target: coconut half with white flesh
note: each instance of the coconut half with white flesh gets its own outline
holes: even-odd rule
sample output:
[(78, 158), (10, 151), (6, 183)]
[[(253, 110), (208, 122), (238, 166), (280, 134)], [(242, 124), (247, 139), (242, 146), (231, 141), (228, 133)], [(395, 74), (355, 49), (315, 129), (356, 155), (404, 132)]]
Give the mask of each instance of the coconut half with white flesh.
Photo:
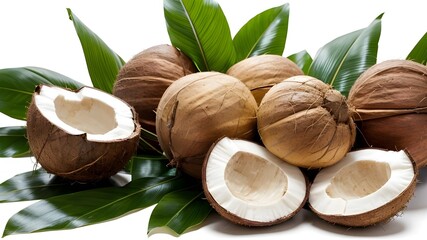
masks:
[(337, 224), (353, 227), (361, 227), (373, 225), (388, 220), (400, 212), (406, 205), (414, 193), (416, 184), (417, 175), (417, 171), (410, 157), (403, 151), (389, 151), (377, 149), (364, 149), (348, 153), (345, 158), (335, 165), (321, 170), (315, 178), (311, 186), (309, 198), (309, 206), (318, 216), (327, 221)]
[(40, 85), (35, 90), (27, 115), (27, 135), (30, 148), (40, 165), (49, 172), (68, 179), (83, 182), (100, 180), (113, 175), (122, 169), (132, 156), (136, 150), (141, 129), (135, 111), (127, 103), (112, 95), (90, 87), (84, 87), (76, 91), (71, 91), (59, 87)]
[(223, 138), (213, 145), (206, 157), (202, 172), (202, 179), (205, 196), (215, 210), (222, 216), (235, 223), (248, 226), (267, 226), (286, 221), (295, 215), (303, 206), (307, 198), (307, 184), (306, 179), (300, 169), (283, 161), (271, 153), (265, 148), (257, 144), (244, 140), (238, 140), (227, 138)]

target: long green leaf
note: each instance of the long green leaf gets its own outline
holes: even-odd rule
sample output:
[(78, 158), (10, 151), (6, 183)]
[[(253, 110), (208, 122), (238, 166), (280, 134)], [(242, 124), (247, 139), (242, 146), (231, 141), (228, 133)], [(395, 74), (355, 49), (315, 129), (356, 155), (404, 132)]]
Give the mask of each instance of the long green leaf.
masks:
[(231, 65), (235, 63), (236, 56), (229, 27), (227, 20), (219, 4), (213, 0), (164, 0), (164, 13), (168, 32), (171, 43), (182, 51), (191, 58), (200, 71), (212, 71), (225, 72)]
[(161, 199), (154, 209), (149, 220), (148, 231), (149, 235), (154, 229), (166, 227), (172, 230), (179, 235), (183, 233), (188, 229), (202, 223), (210, 213), (212, 209), (210, 205), (204, 197), (203, 190), (198, 189), (194, 189), (178, 191), (167, 194)]
[(111, 186), (118, 186), (119, 184), (112, 178), (100, 182), (88, 184), (80, 184), (75, 182), (71, 182), (55, 176), (46, 172), (43, 168), (37, 170), (19, 174), (0, 184), (0, 202), (12, 202), (32, 200), (43, 199), (90, 189)]
[(238, 31), (233, 40), (237, 57), (237, 61), (253, 56), (268, 54), (282, 55), (284, 50), (287, 36), (289, 13), (289, 4), (284, 4), (284, 5), (269, 9), (257, 15), (251, 19)]
[(311, 66), (308, 72), (308, 74), (321, 80), (333, 86), (336, 90), (340, 91), (343, 95), (347, 96), (350, 89), (356, 79), (368, 68), (376, 63), (378, 47), (378, 43), (381, 31), (381, 14), (368, 27), (350, 33), (337, 38), (323, 46), (317, 53)]
[(289, 59), (299, 66), (303, 71), (306, 75), (311, 65), (313, 60), (309, 53), (305, 50), (304, 50), (297, 53), (291, 55), (287, 57)]
[(120, 56), (110, 49), (104, 41), (84, 24), (70, 9), (67, 9), (70, 20), (72, 20), (76, 31), (81, 43), (85, 57), (88, 70), (93, 86), (106, 92), (111, 93), (117, 75), (120, 69), (125, 63)]
[(26, 138), (26, 127), (22, 126), (15, 126), (11, 127), (6, 127), (0, 128), (0, 157), (27, 157), (31, 155), (27, 139)]
[(411, 60), (422, 64), (427, 65), (427, 31), (423, 36), (411, 51), (407, 57), (407, 60)]
[(0, 69), (0, 112), (1, 112), (15, 119), (25, 120), (27, 109), (31, 101), (32, 95), (36, 86), (41, 84), (48, 85), (53, 85), (73, 89), (77, 89), (83, 86), (83, 84), (69, 78), (56, 72), (41, 68), (33, 67), (24, 67), (20, 68), (16, 68)]
[(192, 181), (183, 177), (157, 177), (155, 178), (144, 178), (132, 181), (127, 185), (123, 187), (116, 187), (102, 188), (90, 190), (54, 197), (37, 202), (22, 210), (10, 218), (6, 225), (3, 236), (9, 236), (7, 235), (57, 230), (72, 229), (102, 222), (120, 217), (128, 213), (143, 209), (156, 203), (167, 193), (188, 187)]
[(146, 177), (175, 176), (176, 174), (176, 168), (168, 167), (168, 161), (165, 156), (161, 155), (151, 156), (137, 156), (133, 157), (131, 161), (131, 165), (132, 165), (130, 170), (131, 174), (133, 180)]

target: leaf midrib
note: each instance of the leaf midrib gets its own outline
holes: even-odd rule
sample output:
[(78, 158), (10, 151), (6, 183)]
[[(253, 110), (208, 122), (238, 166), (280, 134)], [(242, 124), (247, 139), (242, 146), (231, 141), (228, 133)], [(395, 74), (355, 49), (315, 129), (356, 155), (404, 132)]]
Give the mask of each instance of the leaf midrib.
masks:
[(159, 183), (154, 184), (147, 187), (134, 192), (133, 193), (120, 198), (109, 203), (100, 207), (86, 213), (70, 221), (69, 222), (69, 223), (64, 226), (64, 229), (67, 229), (72, 223), (89, 215), (95, 212), (112, 205), (125, 199), (130, 197), (141, 193), (142, 192), (147, 191), (154, 188), (164, 184), (172, 181), (178, 178), (179, 177), (174, 177), (169, 179), (168, 179)]
[(179, 215), (183, 210), (184, 209), (188, 207), (186, 206), (188, 206), (195, 200), (203, 194), (203, 192), (198, 193), (195, 197), (190, 200), (192, 201), (190, 201), (181, 208), (181, 210), (177, 211), (170, 219), (165, 225), (169, 227), (170, 227), (169, 225), (174, 218), (175, 220), (175, 217)]
[(199, 39), (199, 37), (196, 30), (195, 29), (194, 24), (189, 14), (183, 1), (184, 0), (179, 0), (183, 9), (187, 19), (189, 23), (193, 33), (194, 34), (197, 45), (201, 53), (201, 55), (207, 71), (210, 71), (210, 68), (208, 62), (207, 62), (204, 50)]
[(342, 66), (347, 58), (348, 55), (355, 43), (357, 41), (364, 31), (363, 29), (361, 32), (353, 42), (350, 46), (346, 52), (344, 56), (340, 62), (340, 63), (331, 80), (330, 85), (333, 86), (338, 74), (340, 71)]
[(15, 92), (28, 95), (32, 95), (33, 93), (34, 92), (23, 91), (16, 89), (4, 87), (0, 87), (0, 90), (4, 90), (8, 91)]
[[(17, 189), (10, 191), (3, 192), (3, 193), (8, 194), (12, 194), (18, 192), (24, 191), (30, 189), (35, 189), (49, 187), (57, 187), (66, 186), (66, 184), (54, 184), (50, 185), (38, 185), (30, 187), (23, 188)], [(1, 199), (0, 202), (2, 202)], [(2, 193), (1, 191), (0, 193)]]
[(271, 27), (271, 23), (274, 22), (283, 11), (283, 5), (278, 13), (270, 23), (268, 28), (265, 29), (260, 36), (253, 45), (249, 52), (248, 53), (245, 57), (246, 58), (248, 58), (253, 52), (253, 51), (260, 41), (264, 35)]

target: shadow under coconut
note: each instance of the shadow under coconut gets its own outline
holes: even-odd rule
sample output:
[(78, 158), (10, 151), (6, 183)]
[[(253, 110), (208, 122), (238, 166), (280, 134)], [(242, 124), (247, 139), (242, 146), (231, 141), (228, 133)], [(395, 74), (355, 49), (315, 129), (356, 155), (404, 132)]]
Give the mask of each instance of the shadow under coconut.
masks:
[(427, 209), (427, 202), (423, 196), (427, 196), (427, 167), (424, 167), (419, 170), (418, 180), (416, 188), (414, 195), (410, 201), (409, 202), (405, 211), (410, 211), (422, 209)]
[(127, 184), (130, 180), (130, 176), (127, 173), (121, 172), (118, 173), (108, 178), (96, 181), (97, 182), (88, 182), (86, 183), (82, 182), (78, 182), (71, 180), (65, 179), (61, 177), (52, 175), (52, 179), (48, 183), (54, 185), (57, 184), (62, 184), (70, 186), (68, 187), (73, 187), (77, 189), (87, 190), (95, 188), (108, 187), (122, 187)]
[(337, 235), (341, 235), (357, 237), (382, 237), (386, 236), (395, 235), (405, 231), (405, 226), (403, 222), (399, 220), (400, 216), (398, 215), (394, 217), (390, 220), (386, 222), (380, 223), (367, 227), (354, 227), (354, 228), (337, 225), (327, 222), (323, 220), (318, 217), (312, 212), (312, 216), (310, 221), (312, 226), (320, 230), (326, 231)]
[(294, 217), (282, 223), (276, 225), (265, 227), (247, 227), (232, 223), (229, 221), (223, 218), (215, 212), (211, 214), (207, 220), (205, 221), (204, 225), (209, 225), (214, 231), (228, 235), (232, 236), (253, 235), (260, 235), (260, 238), (264, 234), (268, 235), (269, 234), (277, 232), (285, 232), (289, 230), (293, 229), (304, 222), (304, 212), (307, 211), (303, 209), (294, 216)]

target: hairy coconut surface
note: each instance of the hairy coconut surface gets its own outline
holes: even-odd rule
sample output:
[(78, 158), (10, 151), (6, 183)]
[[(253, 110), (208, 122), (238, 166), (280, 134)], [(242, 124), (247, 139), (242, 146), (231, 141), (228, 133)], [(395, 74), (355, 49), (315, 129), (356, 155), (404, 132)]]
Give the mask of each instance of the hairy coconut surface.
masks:
[(348, 100), (355, 109), (356, 113), (354, 116), (364, 140), (370, 146), (395, 150), (406, 149), (416, 162), (418, 167), (422, 167), (427, 165), (427, 152), (422, 150), (427, 143), (427, 127), (425, 123), (427, 118), (427, 66), (411, 61), (405, 60), (388, 60), (373, 66), (362, 74), (356, 81), (350, 91)]
[(322, 168), (338, 162), (351, 148), (355, 139), (355, 125), (351, 117), (351, 111), (344, 96), (321, 81), (309, 76), (296, 76), (285, 80), (271, 88), (264, 97), (259, 107), (257, 115), (258, 123), (258, 131), (266, 148), (280, 158), (294, 165), (307, 168)]
[(287, 78), (298, 75), (304, 75), (303, 71), (292, 61), (282, 56), (266, 54), (247, 58), (233, 65), (226, 73), (241, 80), (251, 91), (259, 105), (264, 96), (271, 87)]
[(85, 87), (73, 92), (60, 88), (41, 85), (37, 87), (27, 113), (27, 135), (30, 148), (38, 163), (49, 172), (67, 179), (83, 182), (95, 181), (110, 177), (122, 169), (134, 153), (138, 143), (141, 129), (137, 119), (137, 115), (132, 107), (116, 97), (93, 88)]
[(220, 138), (224, 136), (235, 138), (253, 139), (256, 134), (256, 114), (257, 104), (249, 90), (242, 82), (235, 78), (222, 73), (214, 72), (201, 72), (188, 75), (177, 80), (166, 90), (158, 105), (156, 123), (156, 131), (161, 147), (171, 162), (193, 177), (200, 178), (203, 160), (211, 145)]
[(398, 152), (375, 149), (364, 149), (348, 153), (344, 159), (335, 165), (321, 170), (315, 178), (310, 189), (309, 204), (314, 213), (323, 219), (333, 223), (353, 227), (361, 227), (373, 225), (387, 220), (402, 211), (414, 193), (416, 185), (417, 175), (418, 172), (411, 158), (402, 150)]
[(300, 169), (285, 162), (275, 156), (262, 146), (248, 141), (227, 138), (223, 138), (214, 144), (207, 155), (203, 166), (202, 179), (205, 196), (215, 210), (223, 217), (235, 223), (248, 226), (268, 226), (283, 222), (294, 216), (303, 206), (308, 196), (306, 179)]
[(140, 123), (143, 128), (154, 133), (155, 131), (155, 111), (162, 95), (166, 89), (175, 80), (191, 73), (196, 72), (196, 68), (189, 58), (173, 46), (164, 44), (148, 48), (136, 55), (124, 65), (118, 74), (113, 90), (114, 95), (124, 100), (134, 107), (139, 116)]

